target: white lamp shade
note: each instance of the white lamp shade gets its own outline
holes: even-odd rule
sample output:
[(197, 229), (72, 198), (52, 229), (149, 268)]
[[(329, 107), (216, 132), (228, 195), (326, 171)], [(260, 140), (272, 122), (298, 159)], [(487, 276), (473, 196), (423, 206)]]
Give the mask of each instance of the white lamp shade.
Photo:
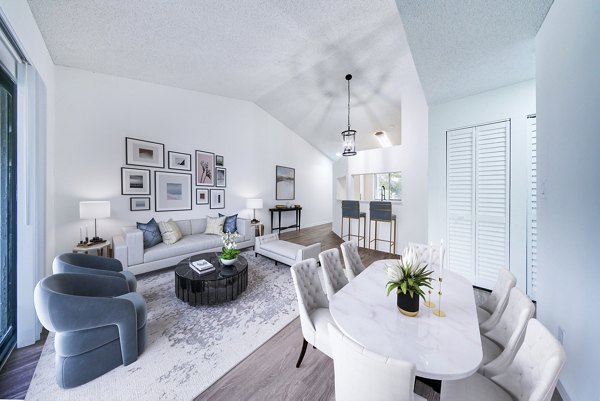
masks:
[(83, 201), (79, 203), (80, 207), (80, 219), (90, 219), (105, 218), (110, 217), (110, 201)]
[(263, 200), (261, 199), (247, 199), (247, 201), (246, 205), (247, 209), (262, 209), (263, 207)]

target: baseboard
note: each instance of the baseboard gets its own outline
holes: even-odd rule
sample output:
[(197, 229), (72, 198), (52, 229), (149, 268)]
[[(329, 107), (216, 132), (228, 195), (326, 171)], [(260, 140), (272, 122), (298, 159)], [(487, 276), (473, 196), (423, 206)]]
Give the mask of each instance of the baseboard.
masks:
[(566, 390), (562, 384), (560, 380), (557, 383), (557, 389), (563, 401), (571, 401), (571, 399)]

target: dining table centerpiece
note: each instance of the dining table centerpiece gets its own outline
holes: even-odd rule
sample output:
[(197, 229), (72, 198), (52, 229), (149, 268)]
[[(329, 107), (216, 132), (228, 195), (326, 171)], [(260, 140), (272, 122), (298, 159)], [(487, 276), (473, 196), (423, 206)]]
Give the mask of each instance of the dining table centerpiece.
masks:
[(388, 278), (387, 289), (387, 296), (396, 289), (397, 297), (397, 307), (402, 314), (412, 317), (417, 316), (419, 309), (419, 297), (425, 298), (424, 288), (432, 289), (431, 283), (433, 279), (433, 270), (427, 270), (428, 265), (415, 250), (410, 246), (405, 248), (399, 260), (385, 266), (385, 271)]

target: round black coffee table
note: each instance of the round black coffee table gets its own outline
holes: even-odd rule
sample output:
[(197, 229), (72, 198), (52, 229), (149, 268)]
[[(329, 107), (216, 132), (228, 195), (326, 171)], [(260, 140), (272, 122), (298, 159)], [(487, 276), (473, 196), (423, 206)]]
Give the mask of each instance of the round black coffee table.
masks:
[[(236, 262), (231, 266), (224, 266), (221, 264), (217, 253), (206, 253), (192, 256), (192, 257), (184, 259), (175, 266), (175, 292), (177, 297), (193, 306), (202, 305), (212, 305), (228, 301), (235, 300), (240, 294), (246, 290), (248, 282), (248, 265), (247, 260), (243, 257), (238, 255)], [(207, 260), (215, 267), (215, 271), (200, 275), (188, 265), (189, 263), (201, 259)]]

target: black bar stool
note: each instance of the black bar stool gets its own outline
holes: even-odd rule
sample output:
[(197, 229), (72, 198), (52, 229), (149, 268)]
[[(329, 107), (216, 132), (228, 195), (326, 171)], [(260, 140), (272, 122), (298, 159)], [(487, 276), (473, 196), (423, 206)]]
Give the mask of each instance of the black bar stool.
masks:
[[(358, 237), (358, 245), (361, 239), (363, 240), (363, 247), (366, 247), (366, 212), (360, 212), (360, 206), (359, 201), (342, 200), (342, 214), (341, 233), (341, 237), (343, 241), (344, 235), (343, 231), (344, 225), (344, 218), (348, 219), (348, 233), (346, 236), (349, 241), (351, 237)], [(358, 227), (357, 234), (351, 234), (351, 220), (356, 219), (358, 222)], [(364, 219), (363, 224), (363, 236), (360, 235), (360, 222), (361, 218)]]
[[(375, 201), (371, 201), (370, 204), (369, 229), (369, 238), (371, 238), (371, 222), (375, 221), (375, 239), (369, 240), (369, 248), (371, 248), (371, 243), (374, 242), (374, 249), (377, 250), (377, 241), (388, 242), (390, 245), (390, 253), (396, 254), (396, 215), (392, 215), (392, 206), (391, 202)], [(390, 236), (389, 240), (378, 239), (378, 223), (380, 222), (390, 224)]]

